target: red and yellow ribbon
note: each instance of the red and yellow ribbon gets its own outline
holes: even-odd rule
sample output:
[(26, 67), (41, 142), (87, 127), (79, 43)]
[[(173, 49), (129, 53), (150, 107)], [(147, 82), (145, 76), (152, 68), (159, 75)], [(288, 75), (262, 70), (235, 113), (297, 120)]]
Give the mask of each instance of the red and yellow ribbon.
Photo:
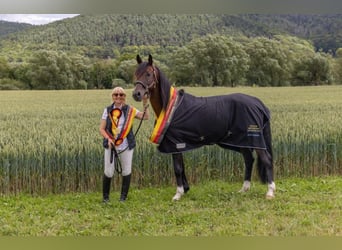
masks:
[(118, 129), (119, 120), (122, 114), (122, 111), (120, 109), (116, 108), (114, 109), (113, 109), (109, 115), (112, 125), (112, 129), (111, 127), (112, 133), (114, 137), (115, 138), (119, 132)]
[(135, 108), (131, 107), (129, 107), (127, 111), (127, 116), (126, 114), (125, 121), (123, 127), (118, 136), (116, 140), (115, 139), (115, 144), (116, 146), (120, 145), (127, 136), (130, 131), (133, 124), (134, 119), (136, 115), (137, 110)]
[(129, 106), (127, 111), (127, 115), (125, 116), (125, 120), (122, 128), (120, 132), (118, 129), (119, 120), (122, 114), (121, 110), (116, 108), (112, 110), (111, 114), (109, 114), (110, 119), (112, 123), (112, 133), (114, 137), (110, 137), (115, 140), (114, 141), (115, 146), (119, 146), (127, 136), (130, 131), (133, 124), (134, 119), (136, 115), (137, 111), (135, 108)]
[(163, 138), (163, 136), (172, 117), (171, 118), (172, 111), (176, 102), (177, 96), (177, 90), (171, 86), (170, 91), (170, 96), (168, 104), (166, 110), (163, 109), (157, 118), (156, 123), (151, 135), (150, 140), (150, 141), (159, 145)]

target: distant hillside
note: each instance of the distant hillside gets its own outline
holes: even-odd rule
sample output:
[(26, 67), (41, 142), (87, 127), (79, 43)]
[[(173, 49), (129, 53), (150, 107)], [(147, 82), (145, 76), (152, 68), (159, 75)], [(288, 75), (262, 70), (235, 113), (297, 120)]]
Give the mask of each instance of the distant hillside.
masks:
[(342, 14), (336, 15), (264, 15), (260, 14), (224, 15), (209, 14), (187, 15), (183, 14), (175, 15), (165, 14), (143, 15), (115, 14), (104, 14), (102, 15), (82, 15), (44, 25), (34, 26), (23, 24), (0, 22), (0, 38), (6, 45), (15, 43), (24, 44), (26, 48), (36, 49), (40, 47), (46, 48), (46, 44), (56, 44), (56, 46), (71, 47), (86, 46), (84, 47), (119, 48), (134, 45), (158, 45), (162, 47), (173, 46), (182, 46), (194, 38), (208, 34), (216, 33), (233, 36), (241, 34), (249, 37), (256, 36), (262, 36), (271, 37), (276, 34), (288, 34), (311, 40), (317, 49), (330, 50), (334, 52), (337, 48), (342, 47)]
[(19, 32), (29, 28), (33, 26), (32, 25), (24, 23), (9, 22), (0, 20), (0, 38), (12, 33)]
[(267, 26), (267, 31), (273, 34), (278, 33), (283, 33), (288, 34), (309, 40), (311, 40), (317, 49), (322, 49), (326, 52), (330, 50), (335, 52), (337, 48), (342, 47), (342, 14), (338, 14), (334, 15), (244, 15), (241, 17), (257, 25)]

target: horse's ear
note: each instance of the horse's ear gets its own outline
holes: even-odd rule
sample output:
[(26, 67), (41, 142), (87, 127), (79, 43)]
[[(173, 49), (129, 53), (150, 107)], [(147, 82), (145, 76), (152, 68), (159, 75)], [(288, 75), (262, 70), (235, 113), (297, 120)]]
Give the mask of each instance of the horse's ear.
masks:
[(148, 61), (149, 65), (152, 66), (153, 62), (153, 60), (151, 54), (149, 54)]
[(136, 59), (138, 64), (141, 64), (142, 62), (142, 60), (140, 56), (138, 55), (137, 54)]

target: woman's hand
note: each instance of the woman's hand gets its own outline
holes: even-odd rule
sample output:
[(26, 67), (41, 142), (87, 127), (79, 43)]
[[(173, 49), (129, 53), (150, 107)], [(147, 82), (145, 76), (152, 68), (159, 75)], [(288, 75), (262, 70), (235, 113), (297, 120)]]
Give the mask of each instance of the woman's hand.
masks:
[(110, 138), (108, 138), (108, 144), (109, 150), (110, 148), (111, 150), (114, 145), (114, 141)]

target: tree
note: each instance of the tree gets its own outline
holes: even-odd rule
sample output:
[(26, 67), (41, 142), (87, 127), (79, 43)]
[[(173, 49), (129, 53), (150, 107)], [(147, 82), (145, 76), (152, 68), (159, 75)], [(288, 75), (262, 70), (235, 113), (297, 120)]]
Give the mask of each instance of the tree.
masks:
[(91, 87), (96, 88), (112, 88), (112, 83), (113, 79), (115, 79), (117, 75), (116, 64), (114, 60), (106, 59), (108, 60), (96, 60), (93, 64), (92, 68), (90, 70), (89, 83)]
[(118, 67), (118, 77), (122, 79), (127, 83), (132, 83), (134, 74), (136, 67), (137, 63), (135, 59), (129, 59), (131, 60), (126, 60), (122, 61)]
[(249, 70), (247, 74), (247, 79), (250, 84), (255, 84), (261, 86), (280, 86), (289, 85), (291, 77), (292, 69), (291, 57), (290, 55), (291, 53), (288, 46), (284, 46), (281, 39), (272, 39), (264, 37), (258, 37), (250, 40), (246, 45), (246, 50), (249, 55), (250, 59), (250, 65)]
[(192, 51), (189, 48), (185, 47), (180, 47), (171, 57), (171, 62), (173, 66), (172, 71), (171, 69), (170, 77), (176, 85), (180, 85), (184, 86), (189, 85), (194, 82), (194, 78), (195, 66), (194, 64)]
[[(171, 74), (175, 77), (180, 77), (188, 82), (192, 81), (202, 85), (221, 86), (234, 86), (244, 81), (244, 77), (248, 67), (249, 57), (245, 52), (241, 44), (228, 37), (220, 35), (207, 35), (207, 36), (193, 40), (183, 48), (179, 50), (173, 60), (177, 62), (175, 70), (178, 71)], [(188, 77), (184, 74), (189, 73)]]
[(25, 75), (23, 78), (29, 79), (29, 84), (32, 89), (55, 89), (53, 90), (65, 89), (86, 88), (87, 86), (85, 80), (87, 80), (89, 73), (87, 62), (83, 57), (75, 55), (70, 56), (64, 52), (59, 51), (41, 50), (34, 53), (29, 61)]
[(318, 85), (327, 84), (331, 83), (330, 74), (331, 69), (330, 67), (329, 58), (326, 53), (317, 52), (314, 57), (313, 56), (309, 62), (308, 60), (308, 69), (310, 73), (310, 76), (309, 81), (311, 85)]
[(2, 57), (0, 57), (0, 79), (3, 78), (8, 78), (10, 75), (10, 68), (8, 64), (6, 59)]
[(340, 49), (337, 49), (335, 54), (336, 56), (334, 60), (333, 59), (333, 63), (332, 70), (333, 70), (334, 82), (338, 84), (342, 84), (342, 48), (338, 48)]

